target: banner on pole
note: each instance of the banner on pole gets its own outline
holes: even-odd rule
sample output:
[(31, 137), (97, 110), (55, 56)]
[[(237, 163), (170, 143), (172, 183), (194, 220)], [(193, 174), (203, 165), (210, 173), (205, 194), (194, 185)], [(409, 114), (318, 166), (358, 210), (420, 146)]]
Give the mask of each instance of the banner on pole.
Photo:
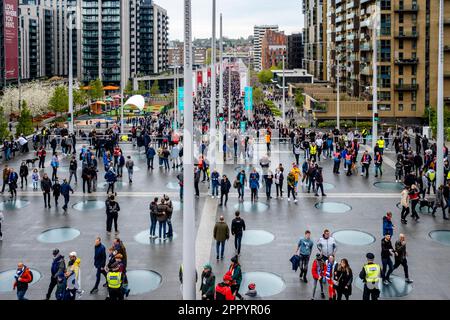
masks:
[(179, 87), (178, 90), (178, 109), (180, 112), (184, 112), (184, 89), (183, 87)]
[(4, 75), (6, 80), (14, 79), (18, 79), (19, 74), (18, 45), (18, 0), (4, 0), (3, 6), (4, 12), (3, 11), (4, 19), (2, 22), (4, 24), (3, 31), (4, 59)]
[(244, 96), (245, 102), (245, 110), (248, 111), (252, 111), (253, 109), (253, 88), (251, 87), (245, 87), (245, 98)]
[(203, 84), (203, 72), (201, 71), (197, 71), (197, 83), (199, 86)]
[(246, 121), (242, 121), (240, 123), (240, 127), (242, 135), (244, 132), (245, 134), (246, 128)]

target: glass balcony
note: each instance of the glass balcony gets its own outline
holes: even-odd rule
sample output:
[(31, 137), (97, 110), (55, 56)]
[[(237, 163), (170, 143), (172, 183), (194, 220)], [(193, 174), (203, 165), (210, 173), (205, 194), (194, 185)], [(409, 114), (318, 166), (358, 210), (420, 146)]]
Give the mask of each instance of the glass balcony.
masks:
[(418, 84), (396, 84), (395, 86), (395, 90), (398, 91), (417, 91), (418, 89)]
[(417, 58), (408, 59), (404, 58), (397, 58), (399, 59), (395, 59), (395, 64), (402, 65), (415, 65), (419, 63), (419, 59)]

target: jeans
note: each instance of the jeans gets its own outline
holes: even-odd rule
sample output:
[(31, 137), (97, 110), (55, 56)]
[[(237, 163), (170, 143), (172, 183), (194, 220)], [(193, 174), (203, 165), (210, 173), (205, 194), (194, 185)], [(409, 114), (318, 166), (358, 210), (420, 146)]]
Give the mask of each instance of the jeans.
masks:
[(162, 234), (163, 235), (165, 239), (166, 237), (166, 225), (167, 225), (166, 221), (163, 222), (159, 222), (159, 238), (162, 238)]
[(100, 279), (102, 274), (104, 275), (106, 281), (107, 273), (104, 269), (105, 268), (96, 268), (96, 281), (94, 287), (94, 289), (98, 289), (99, 283), (100, 283)]
[(25, 295), (28, 288), (19, 290), (17, 288), (17, 294), (16, 292), (18, 300), (29, 300), (25, 298)]
[(115, 183), (114, 182), (112, 183), (108, 183), (108, 184), (107, 195), (111, 189), (111, 193), (114, 193), (114, 187)]
[(323, 282), (321, 280), (315, 279), (314, 280), (314, 284), (313, 288), (312, 299), (314, 299), (317, 286), (318, 283), (320, 283), (320, 287), (322, 295), (324, 293), (323, 288)]
[(133, 178), (133, 169), (128, 169), (128, 173), (129, 181), (131, 182)]
[(378, 175), (378, 171), (380, 174), (381, 177), (382, 175), (382, 170), (381, 165), (375, 165), (375, 177), (379, 176)]
[(157, 220), (156, 217), (152, 217), (151, 215), (151, 219), (150, 223), (151, 221), (150, 230), (150, 235), (153, 236), (155, 235), (156, 231)]
[(163, 160), (164, 166), (166, 170), (170, 170), (169, 159), (167, 158), (163, 158)]
[(43, 193), (45, 206), (46, 208), (48, 204), (49, 207), (50, 205), (50, 192), (45, 192)]
[(267, 183), (267, 180), (265, 185), (266, 187), (266, 194), (269, 199), (271, 196), (271, 190), (272, 184)]
[[(389, 280), (391, 274), (393, 270), (393, 264), (391, 259), (389, 258), (382, 258), (382, 267), (381, 274), (383, 281), (385, 280)], [(386, 274), (386, 267), (389, 267), (389, 269)]]
[(300, 259), (299, 263), (300, 273), (300, 279), (303, 276), (305, 280), (306, 279), (308, 268), (308, 267), (310, 256), (306, 255), (299, 254)]
[(123, 166), (118, 166), (117, 169), (117, 175), (121, 177), (122, 177), (123, 173)]
[(50, 299), (50, 298), (55, 286), (57, 285), (57, 279), (53, 276), (51, 276), (51, 280), (49, 286), (48, 291), (46, 295), (46, 298), (47, 300)]
[(276, 193), (277, 197), (283, 197), (283, 195), (282, 184), (280, 183), (281, 184), (276, 184)]
[(240, 254), (241, 248), (241, 244), (243, 235), (242, 233), (240, 234), (236, 234), (235, 237), (235, 249), (236, 249), (238, 254)]
[[(226, 206), (228, 199), (228, 193), (222, 193), (221, 196), (221, 202), (219, 203), (223, 204), (224, 203), (225, 205)], [(223, 201), (224, 195), (225, 197), (225, 202), (224, 202)]]
[(212, 187), (212, 196), (218, 196), (219, 192), (218, 190), (219, 186), (218, 184), (214, 184), (213, 182)]
[(65, 210), (67, 209), (70, 198), (69, 194), (65, 195), (63, 195), (64, 199), (64, 204), (63, 209)]
[[(216, 241), (216, 249), (217, 257), (219, 257), (219, 251), (220, 251), (220, 257), (223, 258), (224, 256), (225, 245), (225, 241)], [(220, 248), (221, 250), (219, 250)]]
[(320, 188), (322, 196), (324, 195), (324, 192), (323, 183), (317, 183), (316, 186), (316, 193), (318, 194)]
[(293, 199), (296, 200), (295, 192), (295, 188), (290, 186), (288, 186), (288, 199), (289, 199), (292, 192)]
[(244, 193), (245, 187), (244, 185), (240, 185), (242, 186), (238, 187), (238, 190), (239, 198), (241, 198), (243, 201), (244, 197)]
[(172, 224), (170, 219), (168, 219), (167, 222), (168, 228), (167, 237), (173, 237), (173, 231)]
[(77, 185), (77, 177), (76, 170), (70, 170), (69, 183), (70, 184), (73, 176), (74, 178), (75, 176), (75, 182)]
[(256, 201), (258, 197), (257, 194), (258, 193), (258, 189), (256, 188), (251, 188), (251, 201)]
[(151, 158), (147, 158), (147, 166), (148, 168), (152, 168), (153, 170), (153, 162), (154, 158), (153, 157)]

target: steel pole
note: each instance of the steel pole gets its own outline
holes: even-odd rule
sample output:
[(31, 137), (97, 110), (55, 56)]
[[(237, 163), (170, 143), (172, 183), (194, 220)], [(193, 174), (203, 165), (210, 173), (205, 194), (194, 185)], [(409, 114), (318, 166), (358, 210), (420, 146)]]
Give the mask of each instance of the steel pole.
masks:
[(372, 150), (375, 151), (376, 144), (378, 137), (378, 122), (375, 118), (375, 116), (378, 112), (378, 98), (377, 93), (378, 87), (377, 80), (378, 82), (377, 75), (378, 72), (377, 67), (377, 41), (378, 15), (378, 11), (376, 6), (374, 10), (375, 15), (373, 23), (373, 32), (372, 36), (373, 50), (372, 56), (373, 77), (372, 81), (373, 93), (373, 114), (372, 145)]
[(231, 87), (231, 57), (228, 62), (228, 73), (229, 77), (228, 82), (228, 88), (229, 92), (228, 99), (228, 131), (231, 132), (231, 108), (232, 104)]
[(337, 72), (337, 106), (336, 110), (337, 114), (337, 129), (340, 130), (340, 52), (338, 53), (337, 66), (336, 68)]
[(210, 159), (209, 159), (211, 170), (215, 169), (216, 161), (215, 157), (216, 145), (216, 72), (215, 68), (216, 64), (216, 0), (212, 0), (212, 32), (211, 55), (211, 91), (210, 114), (210, 144), (209, 142)]
[(282, 86), (283, 84), (282, 93), (283, 94), (282, 101), (282, 116), (283, 126), (284, 126), (286, 122), (285, 101), (285, 52), (283, 52), (283, 62), (282, 60), (283, 68), (283, 77)]
[[(224, 111), (223, 105), (224, 107), (223, 94), (224, 96), (223, 87), (224, 83), (223, 82), (223, 31), (222, 14), (220, 14), (220, 40), (219, 47), (220, 53), (219, 62), (220, 60), (219, 69), (220, 74), (219, 77), (219, 113), (223, 115)], [(223, 151), (222, 146), (223, 148), (225, 131), (224, 121), (220, 121), (219, 124), (219, 151), (221, 152)]]
[(443, 0), (440, 0), (439, 7), (439, 40), (438, 63), (438, 91), (437, 116), (438, 120), (437, 125), (437, 158), (436, 179), (436, 183), (437, 187), (444, 184), (444, 154), (443, 150), (444, 144), (444, 75), (444, 56), (443, 52), (444, 38), (443, 32), (444, 32), (443, 22), (444, 18), (444, 7)]
[[(120, 61), (121, 69), (121, 85), (120, 83), (121, 89), (121, 117), (120, 115), (121, 121), (120, 125), (121, 129), (121, 133), (123, 136), (125, 132), (124, 129), (124, 101), (125, 71), (124, 69), (125, 65), (125, 60), (124, 62), (125, 57), (124, 53), (125, 31), (125, 27), (123, 21), (121, 24), (121, 63)], [(122, 0), (121, 3), (121, 18), (122, 22), (125, 16), (125, 9), (124, 0)]]
[(194, 191), (194, 163), (193, 159), (194, 143), (193, 111), (192, 64), (192, 39), (191, 4), (191, 0), (184, 0), (184, 53), (185, 57), (184, 62), (184, 102), (185, 106), (184, 119), (183, 142), (183, 185), (184, 190), (183, 205), (183, 300), (195, 300), (196, 296), (196, 292), (195, 239), (196, 230), (195, 229), (195, 214)]
[(73, 97), (73, 67), (72, 36), (72, 20), (70, 20), (69, 29), (69, 83), (68, 89), (69, 93), (69, 113), (70, 117), (68, 125), (69, 133), (72, 134), (74, 133), (74, 122)]

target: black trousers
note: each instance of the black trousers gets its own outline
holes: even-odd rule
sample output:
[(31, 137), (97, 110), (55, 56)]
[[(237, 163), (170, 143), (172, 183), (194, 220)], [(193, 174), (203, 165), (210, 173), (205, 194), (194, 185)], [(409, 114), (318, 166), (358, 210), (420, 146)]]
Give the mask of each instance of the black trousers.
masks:
[(276, 195), (277, 197), (281, 197), (283, 196), (283, 192), (282, 187), (283, 187), (281, 183), (280, 184), (276, 184)]
[(402, 260), (395, 260), (395, 263), (393, 267), (393, 271), (399, 267), (401, 264), (403, 267), (406, 280), (407, 279), (409, 278), (409, 274), (408, 269), (407, 259), (405, 258)]
[(44, 168), (45, 161), (45, 157), (41, 157), (40, 159), (39, 157), (39, 161), (38, 168), (42, 168), (40, 167)]
[(23, 188), (23, 182), (25, 179), (25, 185), (28, 185), (27, 176), (21, 176), (21, 188)]
[(57, 281), (55, 277), (51, 276), (51, 280), (49, 286), (48, 291), (46, 295), (46, 298), (47, 300), (50, 299), (52, 293), (54, 289), (57, 284)]
[(198, 182), (194, 182), (194, 184), (196, 196), (199, 196), (200, 195), (199, 188), (199, 184)]
[(111, 193), (114, 193), (114, 187), (115, 183), (108, 183), (108, 187), (107, 192), (108, 194), (111, 189)]
[(50, 192), (45, 192), (43, 193), (45, 206), (46, 208), (48, 204), (49, 207), (50, 205)]
[(109, 296), (109, 300), (114, 301), (120, 301), (124, 300), (123, 294), (122, 292), (122, 288), (114, 289), (108, 288)]
[(91, 193), (91, 181), (88, 179), (83, 179), (83, 193), (87, 192), (86, 191), (86, 185), (87, 183), (87, 187), (88, 193)]
[(114, 221), (114, 226), (116, 233), (118, 230), (117, 222), (118, 218), (118, 213), (114, 213), (116, 214), (111, 214), (107, 215), (107, 232), (111, 232), (112, 228), (112, 224)]
[(235, 296), (242, 300), (242, 297), (239, 292), (240, 286), (241, 285), (238, 285), (234, 284), (236, 285), (231, 285), (230, 287), (233, 294), (235, 293)]
[(369, 290), (366, 285), (364, 285), (363, 298), (363, 300), (378, 300), (380, 294), (380, 290), (378, 289), (373, 289)]
[[(221, 201), (220, 203), (225, 205), (226, 206), (228, 199), (228, 193), (221, 193)], [(223, 199), (225, 195), (225, 202), (223, 202)]]
[(402, 209), (401, 214), (401, 218), (402, 220), (406, 220), (406, 219), (409, 214), (409, 208), (403, 206)]

